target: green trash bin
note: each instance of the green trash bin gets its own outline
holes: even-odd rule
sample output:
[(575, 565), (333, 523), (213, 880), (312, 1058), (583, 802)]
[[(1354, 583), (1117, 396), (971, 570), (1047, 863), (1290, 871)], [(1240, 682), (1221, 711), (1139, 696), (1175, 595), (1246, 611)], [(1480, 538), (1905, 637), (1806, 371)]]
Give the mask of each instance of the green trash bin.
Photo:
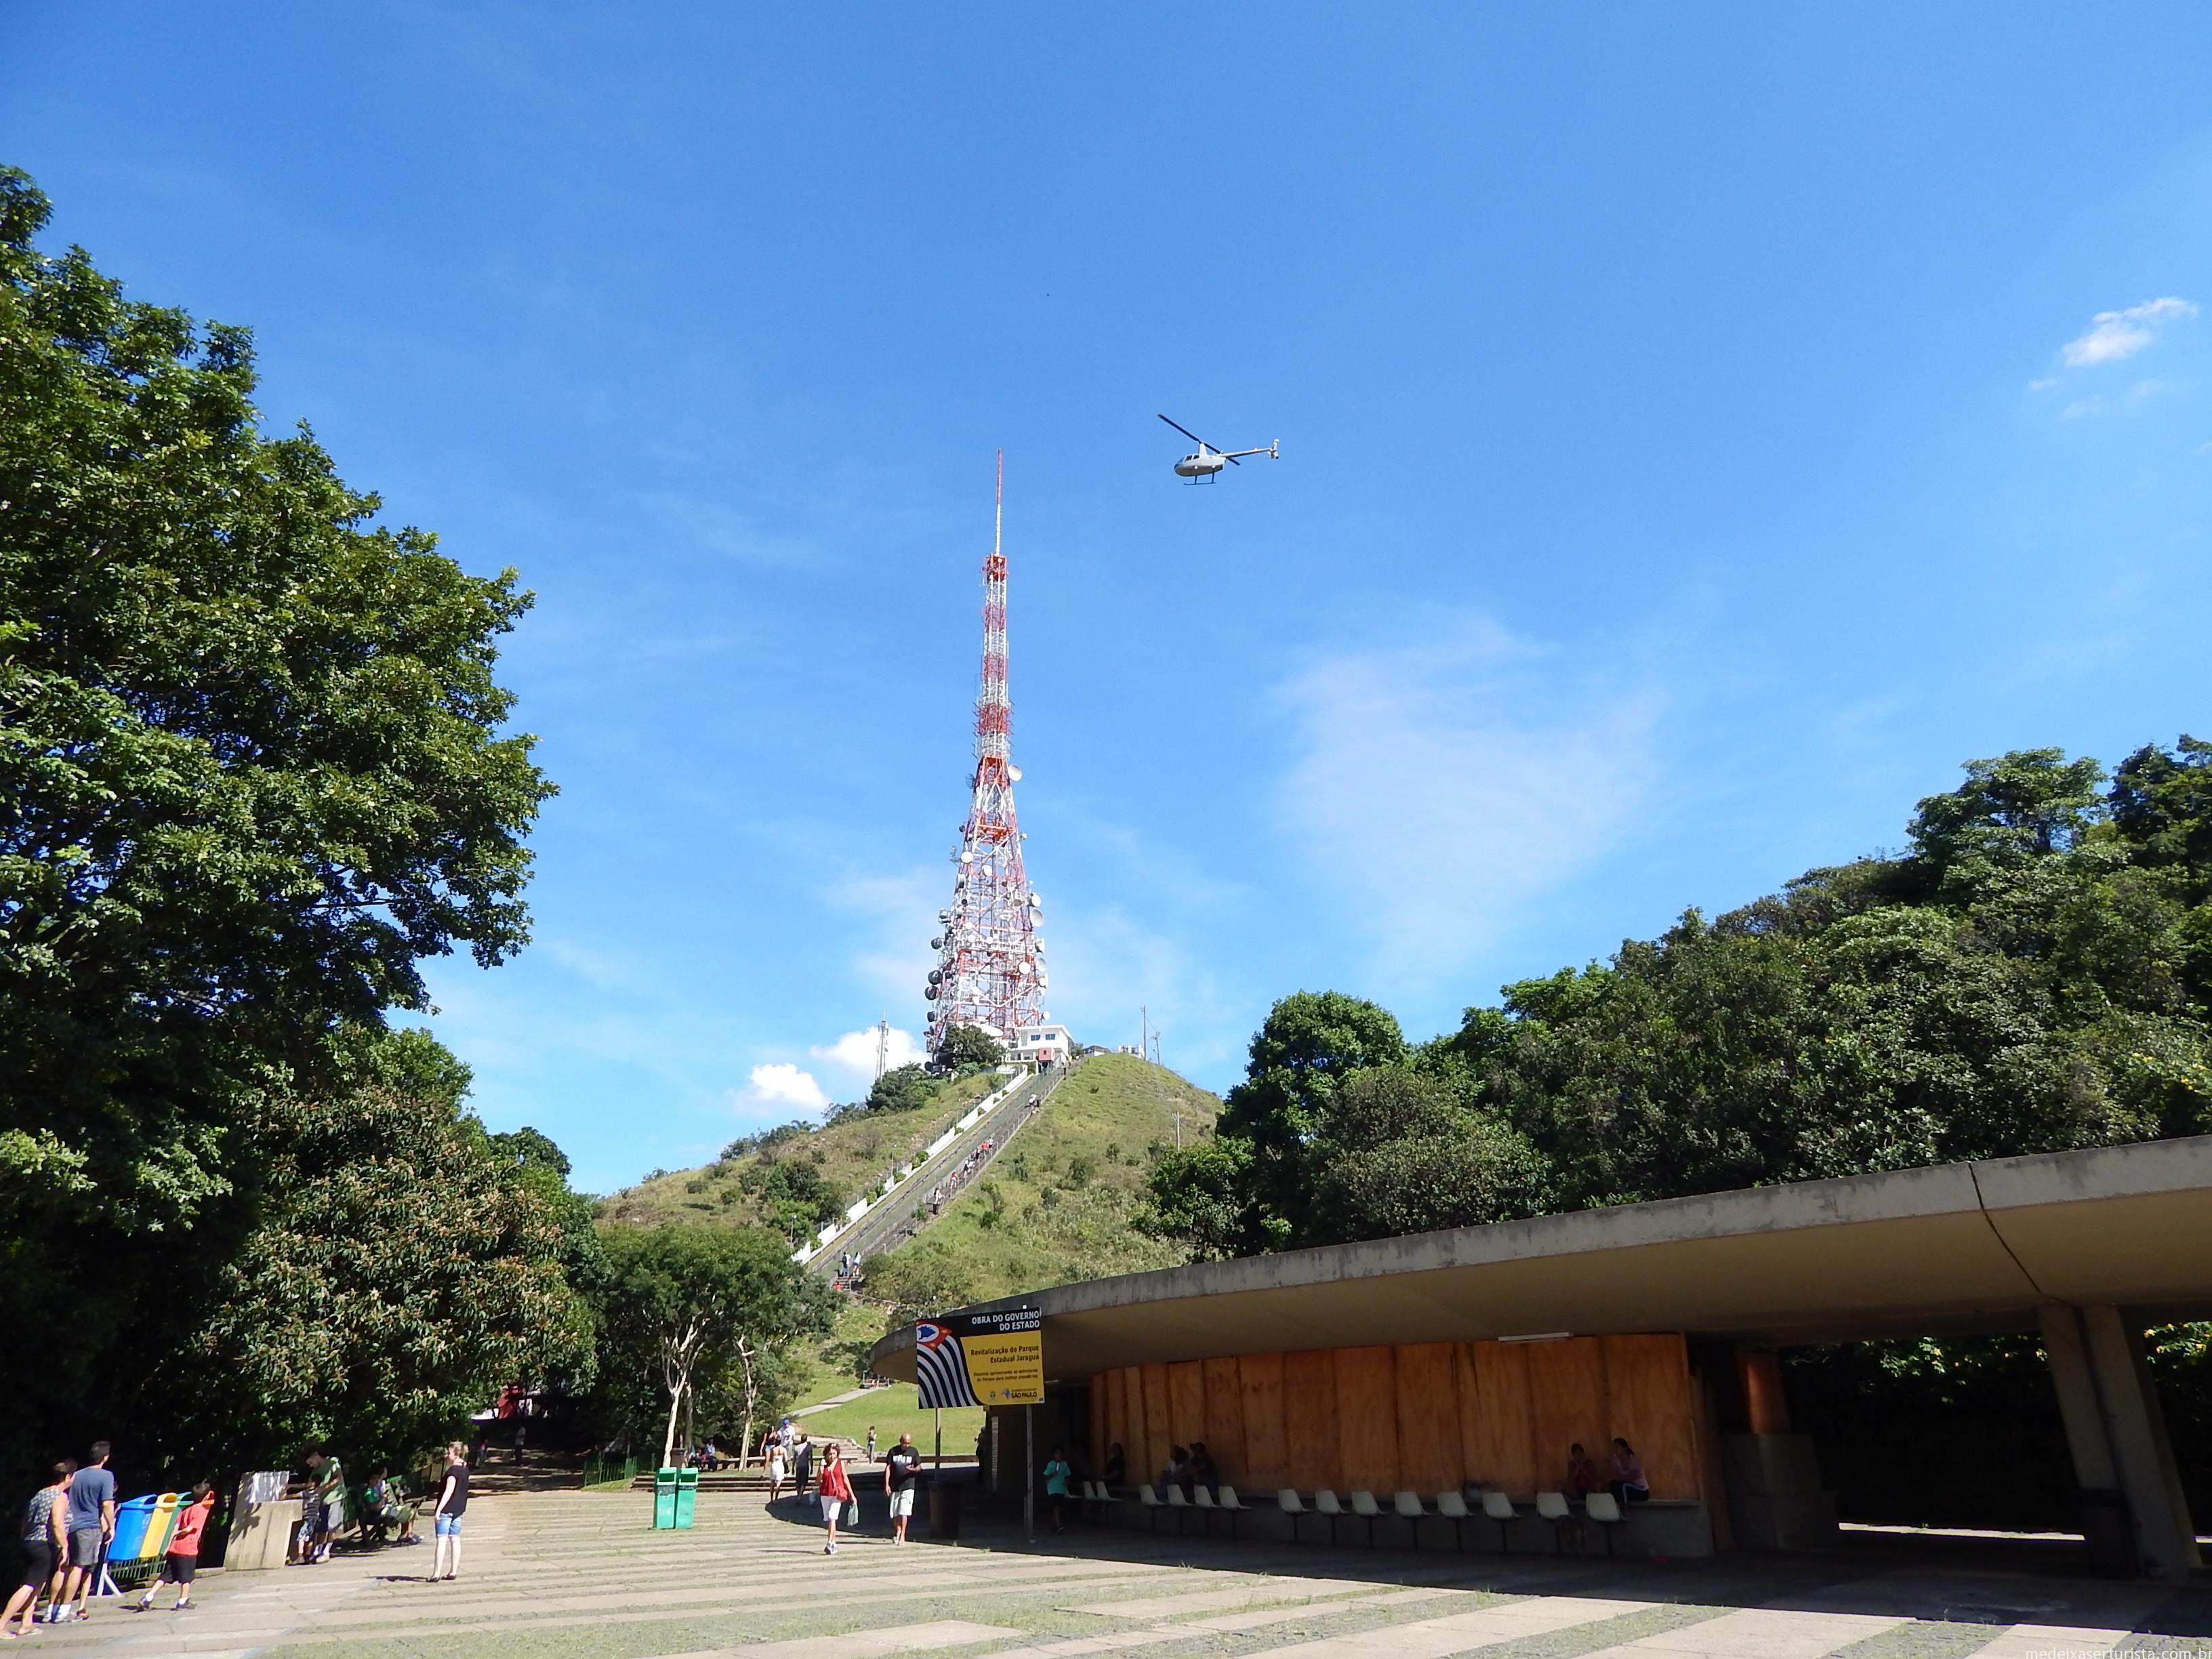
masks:
[(655, 1471), (653, 1524), (654, 1529), (670, 1529), (676, 1526), (677, 1499), (678, 1471), (674, 1467), (663, 1467)]
[(699, 1472), (695, 1467), (687, 1467), (678, 1471), (677, 1476), (678, 1482), (674, 1500), (674, 1526), (678, 1528), (688, 1529), (693, 1527)]

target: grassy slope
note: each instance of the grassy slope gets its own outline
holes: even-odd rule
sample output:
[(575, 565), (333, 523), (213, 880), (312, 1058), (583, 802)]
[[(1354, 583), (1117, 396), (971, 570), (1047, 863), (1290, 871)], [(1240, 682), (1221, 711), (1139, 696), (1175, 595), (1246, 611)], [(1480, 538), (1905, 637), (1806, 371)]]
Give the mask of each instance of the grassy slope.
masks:
[[(1174, 1248), (1135, 1232), (1130, 1224), (1158, 1152), (1176, 1144), (1177, 1113), (1185, 1145), (1209, 1133), (1221, 1102), (1170, 1071), (1130, 1055), (1111, 1054), (1086, 1059), (994, 1163), (985, 1181), (970, 1188), (917, 1239), (871, 1264), (869, 1291), (941, 1301), (1001, 1296), (1062, 1282), (1172, 1265), (1182, 1258)], [(1070, 1185), (1071, 1165), (1081, 1158), (1092, 1167), (1079, 1185)]]
[[(1118, 1054), (1085, 1060), (993, 1165), (988, 1182), (969, 1189), (919, 1239), (872, 1263), (871, 1293), (914, 1293), (932, 1305), (946, 1306), (1074, 1279), (1170, 1265), (1182, 1258), (1173, 1248), (1136, 1233), (1130, 1225), (1158, 1150), (1175, 1145), (1179, 1112), (1184, 1143), (1208, 1133), (1221, 1103), (1166, 1069)], [(951, 1084), (925, 1108), (832, 1125), (770, 1149), (764, 1156), (817, 1158), (823, 1176), (850, 1194), (931, 1140), (1000, 1079), (977, 1076)], [(736, 1177), (755, 1155), (652, 1179), (602, 1200), (602, 1220), (620, 1224), (744, 1224), (760, 1218)], [(814, 1404), (855, 1386), (835, 1346), (882, 1333), (885, 1308), (854, 1302), (842, 1313), (830, 1340), (797, 1354), (793, 1405)], [(931, 1414), (919, 1408), (912, 1385), (897, 1385), (806, 1419), (811, 1430), (862, 1439), (872, 1422), (886, 1444), (907, 1429), (927, 1449)], [(981, 1411), (946, 1412), (944, 1440), (949, 1454), (971, 1452)], [(1069, 1186), (1070, 1165), (1081, 1158), (1092, 1167), (1079, 1188)]]
[(649, 1225), (672, 1221), (719, 1224), (744, 1224), (763, 1219), (752, 1196), (740, 1189), (737, 1178), (746, 1163), (793, 1157), (811, 1159), (849, 1201), (867, 1184), (925, 1146), (1000, 1080), (994, 1076), (977, 1075), (948, 1084), (927, 1105), (910, 1111), (874, 1115), (823, 1127), (743, 1158), (652, 1178), (603, 1200), (599, 1213), (606, 1220)]
[[(867, 1430), (872, 1425), (878, 1431), (878, 1455), (896, 1442), (902, 1432), (911, 1432), (925, 1454), (933, 1450), (933, 1413), (919, 1407), (917, 1389), (913, 1384), (899, 1383), (872, 1391), (866, 1398), (800, 1419), (811, 1436), (841, 1436), (865, 1446)], [(947, 1455), (964, 1457), (972, 1455), (986, 1413), (981, 1407), (949, 1409), (943, 1413), (944, 1448)]]

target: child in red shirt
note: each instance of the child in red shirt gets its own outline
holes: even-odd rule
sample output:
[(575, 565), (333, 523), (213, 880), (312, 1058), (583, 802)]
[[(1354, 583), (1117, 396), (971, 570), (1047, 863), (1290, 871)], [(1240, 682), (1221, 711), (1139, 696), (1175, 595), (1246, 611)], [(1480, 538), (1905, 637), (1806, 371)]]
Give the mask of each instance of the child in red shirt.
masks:
[(203, 1531), (216, 1504), (211, 1484), (204, 1480), (194, 1486), (185, 1503), (180, 1504), (156, 1583), (149, 1585), (133, 1611), (150, 1610), (160, 1583), (175, 1585), (178, 1595), (173, 1611), (182, 1611), (190, 1606), (190, 1587), (194, 1579)]

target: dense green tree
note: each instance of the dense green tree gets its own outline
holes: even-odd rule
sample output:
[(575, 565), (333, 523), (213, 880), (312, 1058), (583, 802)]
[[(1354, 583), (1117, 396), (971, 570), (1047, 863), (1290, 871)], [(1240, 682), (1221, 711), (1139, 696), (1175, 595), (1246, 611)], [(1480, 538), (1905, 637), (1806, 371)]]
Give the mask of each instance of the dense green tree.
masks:
[(840, 1217), (849, 1202), (842, 1190), (827, 1180), (816, 1163), (801, 1154), (778, 1158), (763, 1158), (746, 1166), (739, 1178), (739, 1187), (759, 1198), (765, 1220), (793, 1246), (811, 1239), (820, 1227)]
[(789, 1243), (763, 1229), (665, 1225), (654, 1228), (608, 1227), (602, 1232), (609, 1270), (599, 1307), (600, 1352), (598, 1368), (605, 1410), (615, 1427), (639, 1436), (658, 1431), (665, 1464), (694, 1387), (762, 1357), (781, 1358), (802, 1336), (827, 1334), (832, 1325), (833, 1301), (826, 1285), (791, 1261)]
[(1367, 1067), (1395, 1066), (1407, 1059), (1407, 1047), (1396, 1018), (1374, 1002), (1334, 992), (1298, 993), (1278, 1000), (1250, 1044), (1247, 1080), (1230, 1091), (1213, 1140), (1164, 1155), (1152, 1178), (1156, 1206), (1152, 1226), (1184, 1238), (1201, 1255), (1218, 1257), (1283, 1248), (1302, 1235), (1313, 1172), (1306, 1147), (1331, 1097), (1343, 1080)]
[(954, 1071), (995, 1066), (1005, 1062), (1005, 1051), (998, 1041), (979, 1027), (964, 1024), (955, 1024), (948, 1028), (933, 1057), (938, 1066)]
[[(289, 1462), (301, 1444), (334, 1439), (362, 1460), (399, 1460), (459, 1428), (507, 1383), (591, 1376), (592, 1315), (567, 1272), (573, 1246), (564, 1232), (576, 1195), (508, 1161), (460, 1104), (460, 1078), (424, 1032), (403, 1032), (377, 1040), (360, 1061), (358, 1079), (339, 1097), (271, 1097), (257, 1113), (253, 1140), (264, 1164), (265, 1201), (237, 1252), (215, 1271), (213, 1306), (160, 1377), (181, 1413), (175, 1439), (214, 1468)], [(567, 1161), (541, 1136), (552, 1163)]]
[[(2212, 1000), (2206, 996), (2212, 747), (2186, 739), (2130, 757), (2103, 796), (2098, 764), (2043, 749), (1970, 763), (1960, 787), (1919, 802), (1907, 854), (1809, 872), (1776, 894), (1711, 921), (1692, 910), (1657, 939), (1626, 941), (1610, 962), (1506, 986), (1500, 1006), (1470, 1009), (1460, 1030), (1405, 1057), (1389, 1016), (1351, 998), (1285, 998), (1255, 1042), (1248, 1081), (1231, 1094), (1218, 1139), (1164, 1163), (1154, 1182), (1154, 1224), (1204, 1255), (1236, 1254), (1391, 1229), (2212, 1130)], [(1435, 1086), (1416, 1091), (1395, 1069), (1401, 1060)], [(1426, 1127), (1386, 1135), (1395, 1112)]]
[[(0, 1322), (16, 1330), (67, 1330), (64, 1353), (20, 1343), (0, 1369), (13, 1409), (0, 1432), (0, 1461), (14, 1469), (105, 1431), (140, 1456), (172, 1449), (183, 1401), (160, 1382), (210, 1327), (220, 1283), (283, 1328), (291, 1318), (264, 1243), (333, 1204), (337, 1216), (405, 1208), (402, 1195), (334, 1187), (329, 1155), (351, 1133), (374, 1146), (404, 1103), (458, 1123), (451, 1078), (365, 1082), (361, 1069), (389, 1010), (424, 1006), (419, 960), (464, 946), (489, 966), (524, 942), (525, 833), (550, 792), (492, 675), (497, 641), (528, 605), (512, 575), (471, 577), (419, 531), (381, 526), (378, 498), (348, 488), (311, 434), (260, 432), (249, 335), (131, 299), (78, 248), (52, 257), (35, 246), (48, 204), (21, 173), (0, 168)], [(297, 1420), (281, 1377), (240, 1360), (268, 1389), (226, 1395), (242, 1413), (269, 1401), (268, 1430)], [(238, 1355), (269, 1351), (239, 1316), (224, 1328)], [(465, 1249), (518, 1260), (482, 1228)], [(293, 1135), (296, 1102), (322, 1121)], [(531, 1227), (516, 1219), (503, 1237), (522, 1250)], [(460, 1370), (426, 1381), (441, 1400)], [(515, 1332), (544, 1328), (523, 1309)], [(415, 1071), (452, 1066), (417, 1054)]]
[(1517, 1131), (1477, 1108), (1444, 1079), (1407, 1066), (1378, 1066), (1352, 1074), (1332, 1092), (1320, 1109), (1314, 1135), (1304, 1150), (1312, 1200), (1299, 1242), (1382, 1237), (1495, 1221), (1538, 1212), (1547, 1206), (1546, 1164), (1539, 1153)]
[(938, 1084), (920, 1064), (913, 1064), (887, 1070), (873, 1085), (865, 1103), (871, 1112), (903, 1111), (924, 1106), (937, 1091)]

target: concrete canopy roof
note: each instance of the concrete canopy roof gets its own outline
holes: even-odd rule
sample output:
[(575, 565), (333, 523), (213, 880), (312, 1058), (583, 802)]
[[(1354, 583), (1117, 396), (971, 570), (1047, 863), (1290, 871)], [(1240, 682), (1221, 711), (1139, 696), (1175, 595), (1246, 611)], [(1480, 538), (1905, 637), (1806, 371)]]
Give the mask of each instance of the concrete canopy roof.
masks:
[[(1673, 1330), (1774, 1345), (2033, 1327), (2043, 1306), (2113, 1304), (2150, 1320), (2212, 1318), (2212, 1135), (1735, 1191), (1077, 1282), (977, 1307), (1036, 1306), (1043, 1312), (1048, 1375), (1073, 1380), (1124, 1364), (1312, 1348), (1566, 1333), (1581, 1335)], [(912, 1380), (912, 1329), (886, 1335), (872, 1356), (880, 1374)]]

